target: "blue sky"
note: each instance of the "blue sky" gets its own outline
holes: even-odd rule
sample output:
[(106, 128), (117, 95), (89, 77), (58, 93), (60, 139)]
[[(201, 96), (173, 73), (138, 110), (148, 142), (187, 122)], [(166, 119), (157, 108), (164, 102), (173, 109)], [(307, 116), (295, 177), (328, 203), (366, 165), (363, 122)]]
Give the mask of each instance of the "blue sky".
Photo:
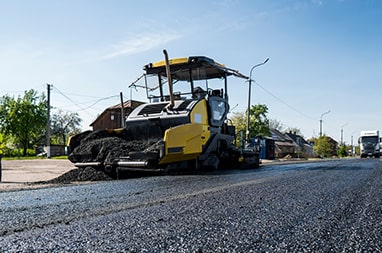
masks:
[[(352, 135), (355, 142), (361, 130), (382, 129), (381, 105), (382, 55), (382, 0), (286, 0), (280, 1), (260, 0), (158, 1), (152, 0), (128, 1), (68, 0), (64, 1), (38, 0), (0, 0), (0, 95), (20, 96), (25, 90), (34, 89), (46, 93), (46, 83), (54, 84), (51, 96), (52, 106), (67, 111), (78, 112), (83, 120), (84, 129), (107, 107), (119, 103), (119, 93), (123, 92), (125, 99), (145, 100), (145, 93), (128, 90), (128, 85), (143, 73), (142, 68), (145, 64), (163, 59), (162, 49), (167, 49), (171, 58), (204, 55), (248, 75), (252, 66), (270, 58), (269, 62), (253, 71), (252, 104), (265, 103), (269, 109), (269, 118), (278, 120), (286, 127), (298, 127), (306, 138), (319, 135), (319, 122), (321, 114), (330, 110), (323, 118), (323, 132), (339, 141), (342, 127), (344, 140), (350, 145)], [(230, 103), (234, 111), (246, 111), (249, 84), (240, 79), (230, 79)]]

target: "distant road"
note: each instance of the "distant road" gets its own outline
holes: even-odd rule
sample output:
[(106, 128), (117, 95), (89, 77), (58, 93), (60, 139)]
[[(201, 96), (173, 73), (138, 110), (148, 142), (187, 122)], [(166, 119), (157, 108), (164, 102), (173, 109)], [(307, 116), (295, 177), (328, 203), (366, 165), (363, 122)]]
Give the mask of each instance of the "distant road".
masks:
[(336, 161), (267, 166), (254, 170), (236, 170), (205, 174), (155, 177), (32, 190), (0, 193), (0, 247), (3, 252), (29, 252), (39, 250), (45, 252), (251, 252), (275, 252), (282, 251), (295, 252), (312, 251), (359, 252), (382, 251), (382, 162), (378, 159), (345, 159)]

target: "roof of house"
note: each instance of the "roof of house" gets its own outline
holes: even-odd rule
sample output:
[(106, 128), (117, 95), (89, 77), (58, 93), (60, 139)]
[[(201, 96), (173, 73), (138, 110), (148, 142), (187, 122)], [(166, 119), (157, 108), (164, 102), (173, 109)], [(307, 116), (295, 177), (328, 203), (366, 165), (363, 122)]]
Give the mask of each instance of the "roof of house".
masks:
[[(123, 105), (124, 108), (130, 108), (135, 107), (139, 105), (146, 103), (144, 102), (132, 100), (127, 100), (129, 101), (125, 101)], [(111, 106), (104, 110), (106, 111), (108, 110), (121, 109), (121, 103), (118, 103), (118, 104)]]
[(266, 137), (269, 139), (280, 142), (294, 142), (288, 138), (279, 131), (275, 129), (269, 129), (270, 131), (271, 136), (270, 137)]
[[(93, 126), (96, 121), (100, 118), (103, 117), (104, 114), (109, 111), (113, 111), (120, 110), (121, 108), (121, 103), (118, 103), (118, 104), (111, 106), (107, 108), (99, 115), (97, 117), (90, 125), (91, 126)], [(140, 105), (146, 103), (144, 102), (132, 100), (128, 100), (123, 103), (123, 108), (134, 108)]]
[(300, 144), (298, 145), (303, 145), (308, 144), (305, 139), (301, 136), (294, 133), (288, 132), (289, 133), (285, 133), (284, 135), (291, 139), (294, 142)]

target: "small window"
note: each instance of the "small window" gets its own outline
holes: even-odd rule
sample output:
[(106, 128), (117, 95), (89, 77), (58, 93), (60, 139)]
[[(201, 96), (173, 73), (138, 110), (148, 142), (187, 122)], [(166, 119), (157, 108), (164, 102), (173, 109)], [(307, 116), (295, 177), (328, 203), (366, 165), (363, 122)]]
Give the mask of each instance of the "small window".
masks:
[(214, 121), (221, 121), (223, 118), (224, 117), (226, 108), (225, 107), (225, 102), (223, 101), (212, 101), (211, 106), (212, 104), (212, 116)]

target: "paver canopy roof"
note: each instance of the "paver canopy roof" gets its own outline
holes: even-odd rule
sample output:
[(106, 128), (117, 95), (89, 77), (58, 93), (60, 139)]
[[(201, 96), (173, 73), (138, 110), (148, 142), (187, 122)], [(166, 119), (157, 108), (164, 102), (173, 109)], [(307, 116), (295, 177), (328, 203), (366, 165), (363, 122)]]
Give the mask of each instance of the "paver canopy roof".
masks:
[[(207, 57), (201, 56), (193, 56), (186, 58), (177, 58), (169, 60), (172, 78), (181, 81), (190, 81), (190, 73), (192, 73), (192, 80), (198, 80), (218, 78), (223, 78), (226, 76), (234, 75), (240, 78), (248, 79), (248, 77), (242, 74), (238, 71), (226, 67), (222, 64), (216, 62), (212, 59)], [(159, 62), (151, 63), (144, 66), (144, 70), (146, 71), (146, 74), (159, 74), (164, 77), (166, 77), (166, 70), (165, 61), (161, 61)]]

